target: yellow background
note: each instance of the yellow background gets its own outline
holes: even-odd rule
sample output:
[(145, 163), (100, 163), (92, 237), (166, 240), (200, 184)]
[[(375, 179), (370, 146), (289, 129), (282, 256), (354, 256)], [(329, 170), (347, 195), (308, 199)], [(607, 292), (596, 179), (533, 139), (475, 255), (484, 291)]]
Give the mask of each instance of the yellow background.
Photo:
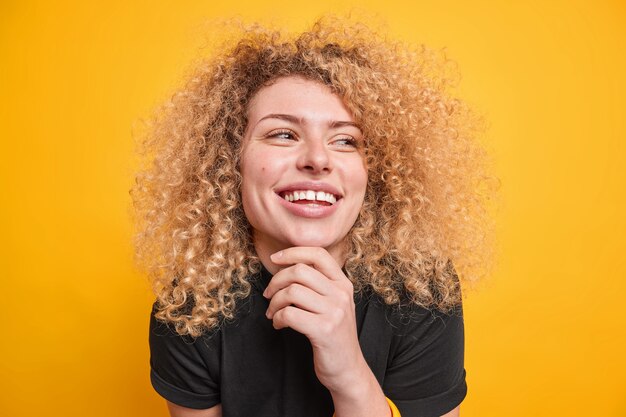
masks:
[(620, 1), (428, 1), (418, 2), (317, 0), (257, 2), (175, 1), (42, 2), (5, 0), (0, 3), (0, 101), (1, 243), (0, 416), (167, 416), (164, 404), (149, 384), (148, 317), (152, 298), (146, 279), (132, 267), (131, 228), (127, 209), (134, 162), (131, 129), (135, 121), (168, 96), (203, 43), (203, 37), (213, 18), (238, 15), (247, 20), (273, 20), (293, 29), (301, 29), (324, 11), (346, 12), (354, 6), (388, 23), (390, 36), (446, 49), (464, 74), (459, 93), (490, 120), (489, 141), (503, 185), (498, 223), (500, 256), (497, 268), (466, 300), (466, 365), (470, 392), (462, 407), (463, 417), (540, 416), (626, 416), (626, 325), (625, 198), (626, 6)]

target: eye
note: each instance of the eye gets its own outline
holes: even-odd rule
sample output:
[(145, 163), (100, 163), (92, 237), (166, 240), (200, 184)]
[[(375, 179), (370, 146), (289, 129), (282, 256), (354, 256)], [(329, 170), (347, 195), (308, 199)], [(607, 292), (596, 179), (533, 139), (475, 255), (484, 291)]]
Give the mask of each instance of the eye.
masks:
[(286, 129), (277, 129), (279, 130), (274, 130), (270, 132), (265, 136), (268, 138), (274, 138), (287, 140), (291, 140), (296, 139), (296, 136), (294, 132), (290, 130)]
[(356, 148), (358, 144), (357, 143), (356, 139), (348, 136), (347, 137), (343, 137), (336, 139), (333, 143), (338, 145), (342, 147), (351, 147)]

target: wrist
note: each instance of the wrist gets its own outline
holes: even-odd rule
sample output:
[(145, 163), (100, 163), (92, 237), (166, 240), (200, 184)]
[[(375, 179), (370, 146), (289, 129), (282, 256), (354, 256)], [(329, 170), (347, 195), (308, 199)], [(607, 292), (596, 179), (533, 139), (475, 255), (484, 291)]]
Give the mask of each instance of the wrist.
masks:
[(380, 388), (375, 376), (369, 367), (365, 359), (361, 357), (357, 364), (350, 367), (350, 372), (343, 372), (340, 377), (333, 378), (332, 384), (328, 384), (326, 387), (334, 398), (340, 398), (350, 400), (362, 399), (364, 395), (371, 393), (372, 389)]
[(365, 363), (366, 369), (361, 369), (359, 374), (352, 376), (353, 379), (341, 385), (336, 389), (329, 389), (334, 403), (336, 417), (385, 417), (392, 416), (392, 411), (380, 386), (369, 366)]

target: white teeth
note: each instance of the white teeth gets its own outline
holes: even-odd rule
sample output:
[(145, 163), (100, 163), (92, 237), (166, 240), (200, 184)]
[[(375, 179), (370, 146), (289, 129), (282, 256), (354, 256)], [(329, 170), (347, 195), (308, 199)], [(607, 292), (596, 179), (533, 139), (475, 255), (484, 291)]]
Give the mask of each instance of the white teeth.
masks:
[(332, 194), (321, 191), (305, 190), (300, 191), (295, 191), (284, 194), (283, 198), (290, 202), (301, 200), (318, 201), (325, 201), (331, 204), (335, 204), (337, 200), (335, 196)]

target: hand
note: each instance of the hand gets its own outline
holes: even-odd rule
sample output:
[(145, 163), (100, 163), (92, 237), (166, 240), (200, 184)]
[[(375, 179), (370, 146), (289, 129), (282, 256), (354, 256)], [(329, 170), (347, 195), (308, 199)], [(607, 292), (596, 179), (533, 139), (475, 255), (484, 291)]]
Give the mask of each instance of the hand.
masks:
[(290, 265), (275, 274), (264, 293), (265, 298), (271, 299), (266, 315), (272, 320), (274, 328), (279, 329), (289, 327), (307, 336), (312, 345), (316, 375), (322, 384), (326, 386), (331, 392), (346, 389), (366, 372), (371, 372), (363, 357), (358, 340), (356, 324), (353, 286), (333, 257), (325, 249), (317, 247), (292, 247), (271, 255), (271, 261), (278, 265)]

